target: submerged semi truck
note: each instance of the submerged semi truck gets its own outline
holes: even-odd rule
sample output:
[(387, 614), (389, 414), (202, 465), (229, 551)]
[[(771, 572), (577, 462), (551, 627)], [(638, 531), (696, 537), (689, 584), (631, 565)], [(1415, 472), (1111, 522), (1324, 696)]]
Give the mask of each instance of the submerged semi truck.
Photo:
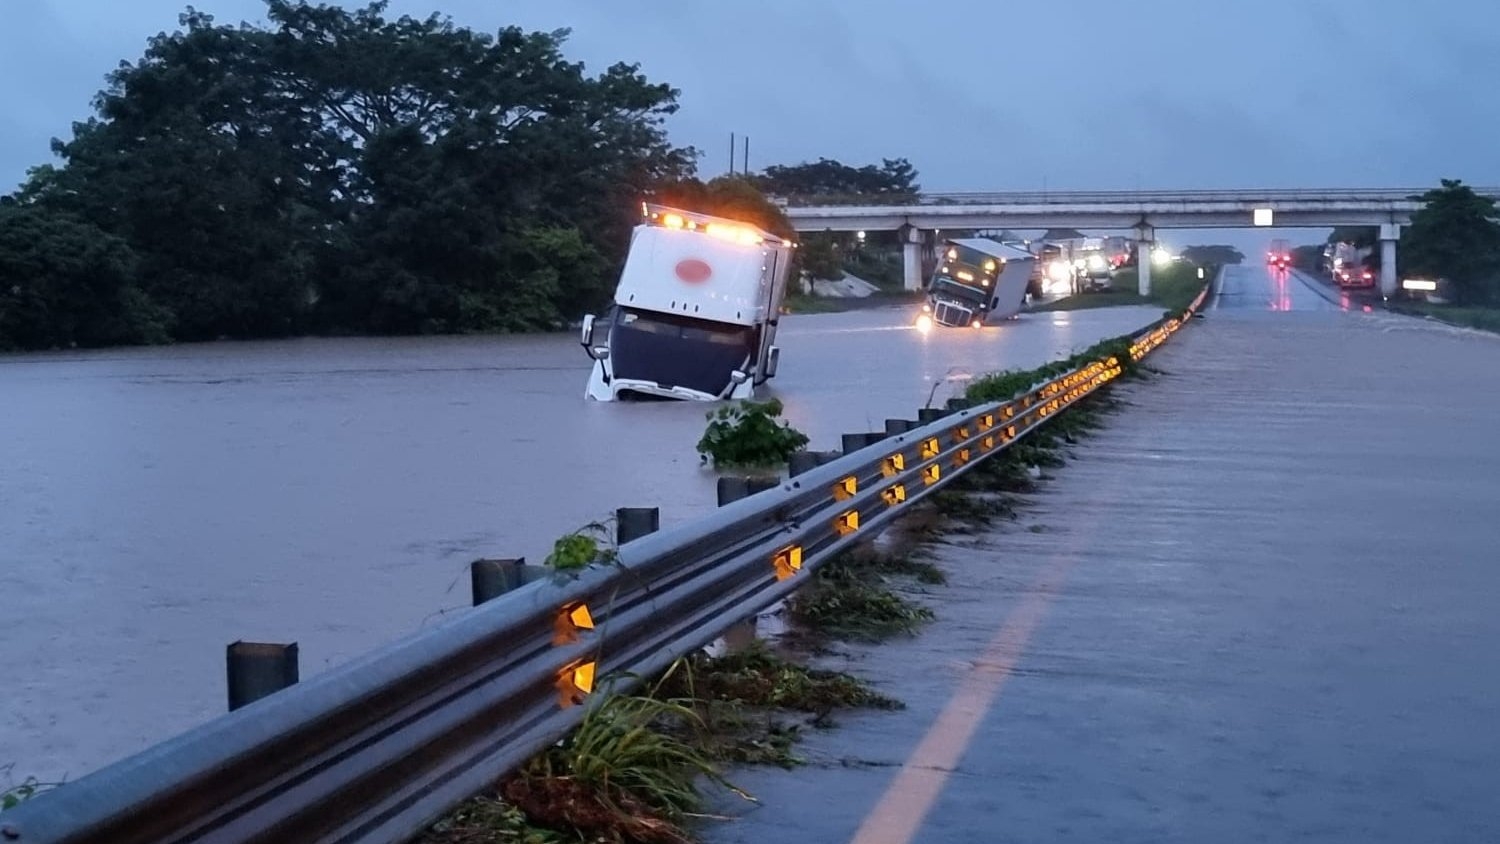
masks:
[(925, 321), (951, 327), (978, 327), (1010, 318), (1021, 310), (1037, 257), (1026, 250), (985, 238), (948, 239), (941, 244), (937, 269), (929, 282), (927, 297), (918, 320), (919, 326)]
[(594, 363), (586, 390), (588, 398), (603, 401), (641, 397), (693, 400), (745, 399), (776, 373), (781, 350), (774, 343), (795, 243), (741, 222), (659, 205), (642, 204), (643, 221), (634, 228), (626, 261), (610, 310), (600, 317), (585, 316), (580, 340)]

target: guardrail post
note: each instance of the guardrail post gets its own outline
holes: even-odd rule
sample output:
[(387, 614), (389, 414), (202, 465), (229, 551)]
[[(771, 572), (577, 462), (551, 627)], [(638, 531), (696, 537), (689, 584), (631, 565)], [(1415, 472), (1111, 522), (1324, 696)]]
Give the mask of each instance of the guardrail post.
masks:
[(897, 419), (887, 419), (885, 422), (885, 431), (888, 436), (893, 436), (905, 433), (918, 427), (919, 423), (913, 420)]
[(660, 530), (660, 508), (650, 508), (617, 508), (616, 513), (616, 543), (621, 545)]
[(477, 606), (545, 575), (544, 567), (527, 566), (524, 557), (513, 559), (482, 559), (471, 562), (471, 588), (473, 605)]
[(788, 461), (789, 477), (794, 477), (842, 456), (842, 452), (825, 452), (799, 451), (791, 454)]
[(717, 482), (717, 498), (718, 506), (723, 506), (729, 503), (769, 489), (773, 489), (780, 485), (780, 477), (731, 476), (733, 477), (720, 477)]
[(843, 434), (842, 439), (842, 454), (847, 455), (876, 443), (886, 438), (887, 434), (883, 432), (866, 432)]
[(299, 679), (298, 643), (280, 644), (236, 641), (226, 648), (226, 664), (229, 711), (234, 711), (255, 701), (296, 684)]

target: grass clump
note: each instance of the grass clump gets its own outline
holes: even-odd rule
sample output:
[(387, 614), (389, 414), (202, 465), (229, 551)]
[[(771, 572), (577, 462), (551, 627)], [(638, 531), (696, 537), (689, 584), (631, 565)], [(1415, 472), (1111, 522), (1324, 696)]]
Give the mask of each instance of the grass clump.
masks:
[(888, 587), (886, 573), (872, 561), (872, 554), (844, 554), (820, 568), (807, 586), (794, 595), (789, 604), (790, 615), (805, 627), (823, 634), (854, 641), (877, 642), (899, 635), (909, 635), (934, 618), (933, 612), (898, 595)]
[(874, 690), (868, 683), (845, 673), (813, 668), (785, 660), (758, 643), (749, 648), (715, 658), (699, 655), (690, 658), (685, 671), (675, 673), (664, 686), (664, 693), (692, 699), (723, 702), (764, 709), (782, 709), (819, 714), (842, 708), (900, 709), (903, 704)]
[(704, 463), (712, 461), (715, 468), (758, 468), (784, 464), (791, 454), (809, 443), (809, 437), (779, 418), (785, 409), (780, 401), (774, 398), (764, 402), (745, 401), (729, 404), (707, 414), (709, 425), (696, 447)]
[(675, 702), (646, 697), (614, 695), (591, 710), (570, 737), (531, 760), (524, 769), (501, 785), (504, 800), (517, 807), (532, 821), (551, 828), (576, 831), (583, 839), (646, 844), (684, 844), (690, 840), (681, 825), (686, 814), (700, 808), (702, 796), (696, 782), (699, 777), (727, 785), (708, 756), (664, 727), (671, 722), (697, 724), (697, 715), (689, 708)]
[(777, 714), (789, 711), (815, 713), (820, 720), (837, 708), (899, 709), (903, 704), (877, 692), (866, 683), (844, 673), (808, 668), (776, 656), (759, 645), (714, 659), (701, 653), (678, 661), (641, 696), (610, 695), (587, 713), (579, 727), (563, 741), (536, 756), (489, 794), (474, 798), (427, 830), (422, 844), (560, 844), (564, 842), (618, 844), (687, 844), (692, 840), (685, 825), (702, 806), (701, 783), (714, 783), (752, 800), (725, 779), (717, 766), (724, 763), (767, 764), (790, 768), (802, 763), (792, 752), (802, 733), (802, 725), (785, 723)]
[(431, 828), (423, 840), (429, 844), (464, 844), (499, 841), (520, 844), (553, 844), (557, 842), (605, 842), (609, 844), (688, 844), (691, 840), (682, 824), (702, 803), (699, 779), (728, 786), (708, 755), (684, 737), (703, 726), (693, 709), (678, 702), (645, 696), (610, 695), (587, 713), (578, 728), (563, 741), (539, 754), (499, 785), (496, 793), (472, 800)]

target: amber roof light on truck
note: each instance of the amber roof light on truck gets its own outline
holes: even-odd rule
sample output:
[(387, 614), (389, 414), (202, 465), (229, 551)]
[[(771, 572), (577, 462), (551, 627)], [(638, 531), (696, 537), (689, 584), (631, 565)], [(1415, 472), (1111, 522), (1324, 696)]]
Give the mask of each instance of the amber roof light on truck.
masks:
[(730, 219), (664, 206), (642, 203), (642, 211), (646, 224), (665, 228), (700, 233), (720, 239), (745, 245), (769, 244), (773, 246), (794, 248), (796, 244), (790, 240), (773, 235), (749, 224)]

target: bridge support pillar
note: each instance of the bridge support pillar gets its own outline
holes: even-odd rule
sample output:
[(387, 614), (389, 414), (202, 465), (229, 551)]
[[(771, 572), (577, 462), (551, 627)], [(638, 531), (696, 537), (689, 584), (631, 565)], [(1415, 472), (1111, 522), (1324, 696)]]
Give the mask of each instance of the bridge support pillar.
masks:
[(1397, 291), (1397, 265), (1396, 248), (1400, 235), (1400, 226), (1393, 224), (1383, 224), (1380, 229), (1381, 265), (1380, 269), (1379, 286), (1381, 294), (1384, 299), (1390, 299)]
[(908, 291), (916, 291), (922, 289), (923, 285), (922, 270), (922, 250), (924, 243), (922, 231), (912, 227), (903, 228), (903, 272), (904, 288)]
[(1137, 244), (1138, 294), (1144, 297), (1151, 296), (1151, 275), (1154, 247), (1154, 228), (1143, 224), (1136, 227)]

